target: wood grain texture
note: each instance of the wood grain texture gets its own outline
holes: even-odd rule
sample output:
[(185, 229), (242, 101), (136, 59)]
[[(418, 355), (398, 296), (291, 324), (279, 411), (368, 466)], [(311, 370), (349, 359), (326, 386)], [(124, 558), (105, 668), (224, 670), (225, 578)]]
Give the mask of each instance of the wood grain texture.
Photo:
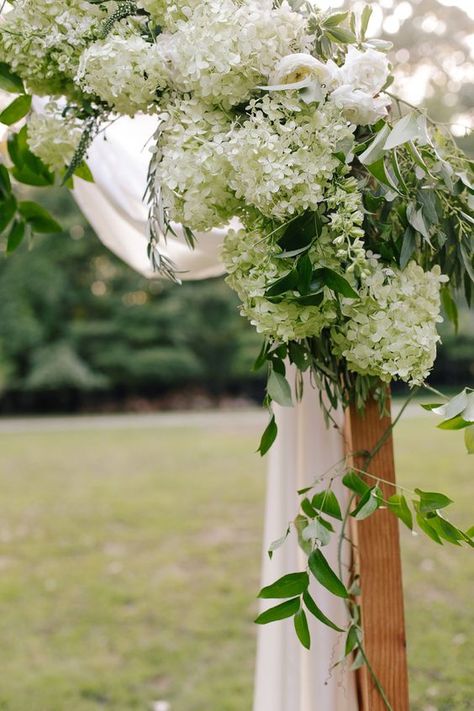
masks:
[[(398, 519), (384, 508), (362, 522), (354, 522), (354, 536), (356, 547), (356, 565), (361, 577), (361, 601), (365, 649), (370, 663), (381, 683), (394, 711), (409, 711), (405, 624)], [(391, 425), (391, 417), (380, 418), (377, 404), (370, 400), (363, 415), (359, 414), (355, 408), (348, 410), (346, 416), (346, 444), (348, 453), (371, 451)], [(395, 482), (395, 468), (392, 436), (390, 437), (365, 470), (390, 482)], [(387, 707), (377, 690), (367, 669), (363, 667), (359, 676), (361, 703), (361, 711), (386, 711)], [(396, 493), (393, 485), (379, 483), (386, 497)], [(354, 467), (365, 468), (363, 455), (353, 458)], [(367, 483), (373, 486), (375, 481), (367, 477)]]

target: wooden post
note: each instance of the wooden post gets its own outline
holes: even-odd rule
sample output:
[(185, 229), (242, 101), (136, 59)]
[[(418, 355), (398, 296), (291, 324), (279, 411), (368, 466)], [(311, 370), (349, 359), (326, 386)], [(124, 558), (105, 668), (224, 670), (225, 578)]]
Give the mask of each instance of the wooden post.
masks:
[[(383, 508), (364, 521), (354, 523), (353, 535), (356, 546), (356, 564), (361, 580), (361, 601), (364, 642), (367, 657), (386, 694), (393, 711), (409, 711), (407, 662), (403, 594), (398, 519)], [(376, 401), (370, 400), (363, 415), (353, 407), (348, 410), (346, 417), (346, 439), (348, 452), (360, 452), (372, 450), (391, 424), (390, 416), (380, 418)], [(376, 688), (366, 667), (362, 667), (359, 674), (359, 686), (361, 702), (361, 711), (386, 711), (387, 707)], [(390, 436), (366, 470), (390, 482), (395, 482), (395, 469), (392, 437)], [(393, 486), (381, 483), (386, 498), (396, 492)], [(364, 469), (364, 456), (354, 458), (354, 466)], [(368, 478), (366, 482), (373, 486), (375, 482)]]

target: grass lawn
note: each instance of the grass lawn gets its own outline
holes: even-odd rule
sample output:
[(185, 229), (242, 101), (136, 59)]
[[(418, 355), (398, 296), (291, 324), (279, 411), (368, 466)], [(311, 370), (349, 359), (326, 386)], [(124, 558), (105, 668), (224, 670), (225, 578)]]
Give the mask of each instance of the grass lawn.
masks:
[[(258, 586), (264, 489), (264, 465), (254, 453), (259, 433), (241, 427), (233, 432), (222, 427), (213, 432), (205, 428), (14, 434), (1, 434), (0, 492), (0, 654), (1, 662), (0, 709), (11, 711), (133, 711), (151, 711), (153, 702), (164, 698), (172, 702), (172, 711), (249, 711), (251, 707), (255, 637), (252, 621), (256, 608), (255, 595)], [(473, 551), (443, 547), (403, 532), (403, 539), (413, 711), (466, 711), (473, 708), (474, 607), (472, 603)], [(397, 456), (401, 484), (446, 492), (457, 502), (452, 518), (466, 527), (474, 523), (472, 504), (474, 458), (465, 455), (460, 434), (436, 432), (430, 419), (405, 420), (398, 429)]]

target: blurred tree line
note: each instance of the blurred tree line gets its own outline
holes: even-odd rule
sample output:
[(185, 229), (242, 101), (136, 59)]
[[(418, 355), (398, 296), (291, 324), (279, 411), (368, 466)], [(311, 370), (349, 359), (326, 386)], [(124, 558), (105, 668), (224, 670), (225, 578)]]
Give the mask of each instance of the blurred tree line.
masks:
[(211, 398), (243, 394), (260, 398), (262, 382), (252, 371), (252, 365), (260, 346), (260, 339), (238, 312), (238, 300), (221, 278), (178, 286), (159, 280), (149, 281), (139, 276), (103, 247), (80, 214), (65, 189), (52, 196), (43, 194), (43, 200), (60, 218), (66, 232), (36, 239), (30, 250), (26, 244), (10, 258), (0, 255), (0, 411), (93, 408), (105, 402), (129, 405), (133, 399), (164, 400), (173, 392), (186, 390), (197, 397), (201, 391)]

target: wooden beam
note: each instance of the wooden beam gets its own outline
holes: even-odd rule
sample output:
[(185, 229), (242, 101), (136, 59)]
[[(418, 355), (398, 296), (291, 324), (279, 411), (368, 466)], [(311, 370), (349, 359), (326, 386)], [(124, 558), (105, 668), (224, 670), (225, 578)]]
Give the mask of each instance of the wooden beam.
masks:
[[(387, 696), (393, 711), (409, 711), (405, 624), (398, 519), (383, 508), (364, 521), (355, 522), (356, 566), (360, 575), (361, 589), (362, 626), (367, 657)], [(348, 452), (360, 452), (372, 450), (391, 424), (390, 416), (380, 418), (377, 402), (370, 400), (363, 416), (353, 407), (346, 412), (346, 439)], [(390, 482), (395, 482), (395, 469), (392, 437), (390, 436), (365, 470)], [(387, 707), (376, 688), (366, 667), (360, 670), (359, 678), (361, 702), (361, 711), (386, 711)], [(380, 483), (386, 497), (396, 493), (393, 485)], [(353, 458), (354, 467), (364, 468), (364, 456)], [(367, 483), (373, 486), (375, 482), (367, 477)]]

